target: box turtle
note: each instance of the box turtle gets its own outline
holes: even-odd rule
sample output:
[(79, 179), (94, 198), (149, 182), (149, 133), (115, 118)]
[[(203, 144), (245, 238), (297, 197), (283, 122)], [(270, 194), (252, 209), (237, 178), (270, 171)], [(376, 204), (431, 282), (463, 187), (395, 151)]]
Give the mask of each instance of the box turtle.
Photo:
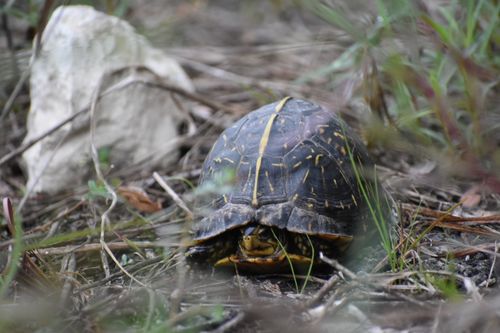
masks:
[[(291, 265), (303, 266), (318, 262), (318, 252), (338, 258), (347, 248), (355, 234), (376, 228), (371, 224), (365, 198), (359, 185), (361, 178), (367, 189), (377, 181), (361, 173), (374, 168), (359, 138), (335, 114), (309, 101), (288, 97), (279, 101), (262, 107), (248, 114), (222, 133), (211, 149), (203, 165), (200, 186), (221, 189), (200, 205), (211, 208), (193, 224), (193, 235), (194, 245), (187, 251), (190, 258), (220, 266), (230, 266), (258, 272), (266, 272), (282, 270)], [(226, 192), (219, 184), (224, 175), (233, 175), (231, 185)]]

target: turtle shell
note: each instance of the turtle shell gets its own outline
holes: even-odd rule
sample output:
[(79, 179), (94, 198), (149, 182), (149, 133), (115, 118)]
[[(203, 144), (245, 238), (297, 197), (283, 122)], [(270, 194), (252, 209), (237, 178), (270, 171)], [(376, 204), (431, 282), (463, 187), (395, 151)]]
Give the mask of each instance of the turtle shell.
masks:
[(326, 239), (351, 238), (358, 228), (366, 228), (366, 209), (353, 165), (357, 166), (358, 172), (372, 164), (361, 142), (342, 120), (332, 112), (306, 100), (291, 98), (286, 98), (281, 101), (266, 105), (246, 115), (222, 133), (213, 146), (203, 165), (200, 186), (213, 182), (222, 174), (230, 173), (235, 175), (230, 191), (217, 194), (208, 201), (212, 211), (194, 223), (194, 240), (199, 242), (216, 237), (232, 229), (254, 223), (277, 228), (294, 233), (319, 236)]

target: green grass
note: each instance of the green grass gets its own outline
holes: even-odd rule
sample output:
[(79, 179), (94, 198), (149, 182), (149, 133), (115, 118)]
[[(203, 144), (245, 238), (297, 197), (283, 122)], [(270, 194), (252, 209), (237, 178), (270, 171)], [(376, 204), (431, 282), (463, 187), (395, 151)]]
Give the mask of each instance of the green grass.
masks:
[[(350, 37), (352, 41), (339, 56), (335, 57), (330, 64), (303, 75), (297, 81), (304, 83), (319, 77), (331, 78), (331, 87), (336, 87), (342, 81), (349, 80), (357, 90), (354, 97), (364, 97), (371, 106), (387, 106), (387, 113), (393, 121), (389, 121), (386, 127), (388, 133), (380, 133), (379, 128), (373, 129), (370, 144), (392, 144), (392, 148), (404, 149), (406, 153), (443, 159), (459, 155), (463, 157), (460, 171), (450, 167), (449, 174), (473, 175), (486, 180), (486, 185), (496, 190), (500, 190), (500, 160), (497, 146), (491, 134), (499, 130), (499, 122), (490, 120), (492, 115), (500, 113), (500, 106), (493, 101), (500, 71), (500, 56), (497, 50), (500, 40), (500, 29), (498, 23), (500, 15), (500, 3), (490, 0), (476, 0), (453, 1), (428, 11), (406, 1), (376, 1), (378, 11), (370, 22), (360, 20), (357, 13), (347, 11), (348, 6), (328, 5), (322, 1), (301, 1), (301, 5)], [(382, 90), (382, 95), (373, 95), (366, 83), (369, 79)], [(373, 115), (384, 115), (383, 110), (372, 109)], [(367, 123), (374, 123), (373, 118), (366, 116)], [(365, 132), (370, 132), (370, 124), (366, 124)], [(391, 137), (382, 141), (384, 135)], [(376, 99), (385, 99), (385, 104)]]
[(313, 243), (309, 236), (310, 235), (305, 234), (308, 240), (309, 244), (311, 248), (311, 258), (310, 256), (311, 261), (308, 267), (304, 281), (301, 288), (299, 290), (299, 285), (297, 276), (291, 259), (285, 247), (279, 239), (271, 227), (271, 231), (281, 250), (284, 254), (288, 262), (295, 287), (296, 292), (302, 294), (304, 291), (308, 283), (311, 276), (313, 267), (315, 262), (315, 251)]
[(306, 279), (305, 279), (300, 292), (302, 294), (304, 291), (307, 284), (312, 273), (313, 266), (315, 261), (315, 249), (313, 244), (309, 236), (310, 235), (305, 234), (308, 240), (308, 242), (311, 248), (311, 262), (308, 268), (308, 270), (306, 274)]
[(0, 300), (2, 300), (6, 294), (9, 288), (11, 283), (14, 279), (19, 268), (21, 259), (24, 251), (22, 222), (21, 217), (14, 213), (9, 199), (3, 199), (4, 201), (7, 200), (9, 208), (5, 212), (5, 217), (3, 222), (2, 220), (2, 224), (6, 224), (9, 219), (15, 231), (13, 237), (14, 242), (10, 254), (10, 259), (7, 266), (4, 270), (2, 276), (0, 276)]
[(277, 241), (280, 248), (283, 252), (288, 262), (295, 287), (297, 293), (299, 293), (300, 288), (299, 290), (298, 280), (297, 276), (296, 276), (294, 267), (290, 257), (285, 247), (281, 242), (277, 236), (272, 228), (271, 229), (273, 236)]
[[(352, 99), (364, 99), (373, 114), (365, 114), (362, 120), (363, 131), (369, 145), (381, 147), (421, 159), (434, 159), (441, 173), (450, 178), (441, 180), (446, 182), (456, 177), (482, 179), (485, 188), (495, 192), (500, 191), (500, 153), (494, 134), (500, 130), (500, 125), (495, 116), (500, 114), (500, 105), (494, 101), (500, 75), (500, 55), (497, 50), (500, 44), (500, 2), (491, 0), (453, 0), (430, 8), (418, 7), (414, 1), (378, 0), (370, 20), (360, 18), (359, 12), (351, 11), (350, 7), (340, 1), (325, 2), (313, 0), (299, 2), (302, 7), (314, 14), (350, 38), (351, 43), (327, 65), (304, 74), (296, 80), (304, 84), (314, 79), (328, 77), (330, 89), (335, 90), (340, 84), (348, 82), (355, 88)], [(351, 160), (358, 185), (377, 229), (393, 270), (404, 267), (404, 258), (398, 259), (383, 214), (383, 206), (381, 189), (364, 181), (351, 152)], [(412, 244), (403, 244), (399, 247), (413, 248), (429, 230), (425, 229)]]
[[(391, 208), (395, 209), (391, 203), (388, 193), (380, 186), (374, 165), (372, 170), (368, 170), (368, 166), (363, 166), (362, 161), (356, 160), (353, 148), (346, 139), (345, 144), (358, 188), (369, 212), (370, 219), (377, 230), (381, 244), (387, 254), (389, 263), (394, 272), (398, 266), (398, 259), (396, 250), (393, 241), (392, 230), (395, 226), (395, 222), (393, 221)], [(346, 138), (349, 136), (344, 132)], [(359, 237), (363, 235), (354, 235)]]
[[(447, 299), (455, 302), (464, 301), (464, 298), (458, 287), (457, 278), (455, 274), (450, 274), (446, 276), (442, 276), (431, 274), (424, 274), (425, 281), (433, 286)], [(449, 261), (447, 269), (448, 272), (456, 272), (456, 267), (453, 261)]]

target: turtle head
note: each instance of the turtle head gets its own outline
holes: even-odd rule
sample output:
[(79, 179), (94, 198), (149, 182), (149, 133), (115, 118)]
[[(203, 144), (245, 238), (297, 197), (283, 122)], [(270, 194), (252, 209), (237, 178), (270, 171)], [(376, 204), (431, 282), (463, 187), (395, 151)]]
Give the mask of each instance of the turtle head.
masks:
[(280, 250), (280, 241), (276, 234), (274, 234), (271, 228), (259, 225), (251, 225), (241, 230), (242, 234), (239, 243), (239, 248), (243, 257), (257, 257), (270, 256)]
[(238, 242), (238, 249), (236, 253), (221, 259), (215, 263), (216, 267), (236, 267), (247, 272), (262, 273), (270, 273), (285, 270), (289, 267), (290, 263), (301, 263), (305, 260), (307, 263), (311, 263), (309, 259), (299, 255), (291, 254), (287, 254), (287, 233), (283, 230), (266, 226), (251, 224), (241, 229)]

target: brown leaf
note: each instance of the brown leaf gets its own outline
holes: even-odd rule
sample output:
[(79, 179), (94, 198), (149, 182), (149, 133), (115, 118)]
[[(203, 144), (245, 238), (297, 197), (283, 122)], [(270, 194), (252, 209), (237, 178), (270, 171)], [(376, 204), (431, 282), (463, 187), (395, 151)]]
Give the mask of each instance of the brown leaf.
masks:
[(472, 208), (476, 207), (480, 203), (481, 199), (480, 187), (477, 185), (475, 185), (470, 188), (461, 196), (460, 201), (461, 202), (463, 207), (466, 208)]
[(141, 188), (129, 186), (120, 186), (117, 191), (127, 202), (135, 208), (139, 210), (144, 212), (151, 213), (161, 210), (162, 206), (160, 202), (156, 202), (152, 201), (146, 193)]

